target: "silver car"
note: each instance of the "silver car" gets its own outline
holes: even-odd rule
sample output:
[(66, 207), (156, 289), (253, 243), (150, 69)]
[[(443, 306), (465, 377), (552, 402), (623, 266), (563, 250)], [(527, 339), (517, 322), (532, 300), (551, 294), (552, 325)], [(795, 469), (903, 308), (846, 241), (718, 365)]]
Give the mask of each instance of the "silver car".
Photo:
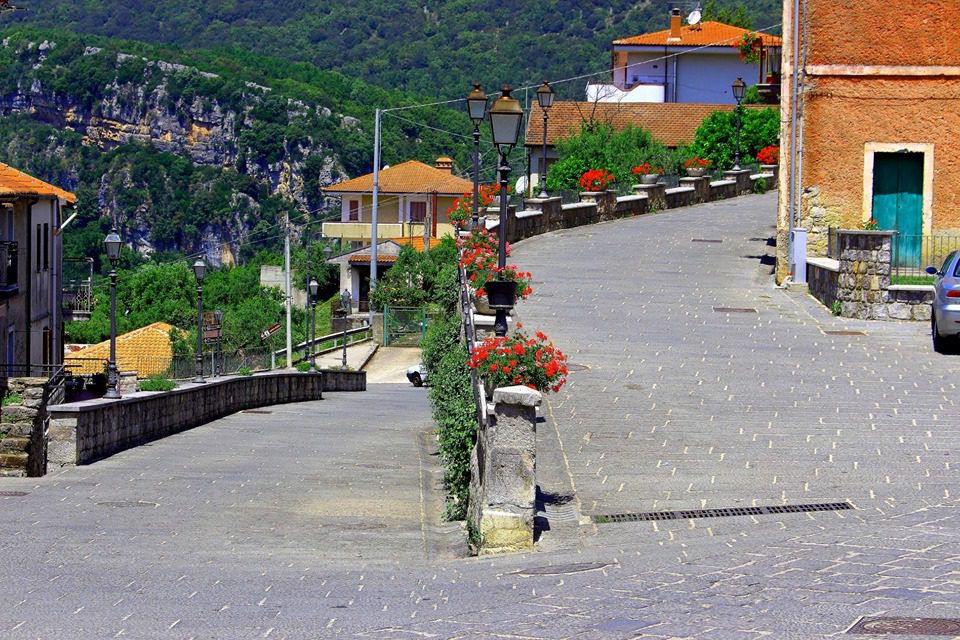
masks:
[(960, 335), (960, 251), (954, 251), (947, 256), (939, 270), (932, 266), (926, 267), (926, 272), (934, 276), (935, 297), (932, 304), (931, 325), (931, 331), (933, 347), (936, 352), (941, 353), (954, 349)]

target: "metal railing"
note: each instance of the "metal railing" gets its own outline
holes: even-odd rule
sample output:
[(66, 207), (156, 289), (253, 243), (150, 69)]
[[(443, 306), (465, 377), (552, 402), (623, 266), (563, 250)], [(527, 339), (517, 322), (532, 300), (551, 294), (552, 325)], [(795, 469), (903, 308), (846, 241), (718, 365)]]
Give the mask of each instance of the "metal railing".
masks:
[[(329, 334), (317, 338), (309, 345), (315, 355), (321, 355), (342, 348), (346, 338), (346, 346), (372, 338), (372, 331), (369, 323), (360, 327)], [(292, 346), (294, 354), (293, 363), (303, 362), (306, 358), (296, 355), (299, 351), (301, 355), (309, 344), (305, 341)], [(286, 356), (286, 348), (271, 352), (275, 362), (281, 362)]]
[(892, 241), (891, 260), (891, 275), (895, 278), (926, 278), (925, 267), (930, 266), (940, 268), (948, 254), (960, 249), (960, 235), (910, 235), (894, 234)]

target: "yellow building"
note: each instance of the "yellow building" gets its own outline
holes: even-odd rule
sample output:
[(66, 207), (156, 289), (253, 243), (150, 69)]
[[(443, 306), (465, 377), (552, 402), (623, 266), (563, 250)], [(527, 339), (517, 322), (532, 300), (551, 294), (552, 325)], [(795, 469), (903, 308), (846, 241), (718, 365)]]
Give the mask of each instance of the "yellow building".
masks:
[[(452, 175), (453, 161), (447, 157), (439, 157), (434, 167), (413, 160), (380, 170), (379, 177), (377, 238), (438, 237), (453, 233), (446, 212), (458, 198), (467, 193), (472, 193), (473, 181)], [(324, 187), (322, 191), (329, 196), (338, 196), (342, 198), (340, 221), (323, 223), (323, 236), (330, 238), (338, 238), (357, 247), (370, 244), (372, 235), (373, 173)]]

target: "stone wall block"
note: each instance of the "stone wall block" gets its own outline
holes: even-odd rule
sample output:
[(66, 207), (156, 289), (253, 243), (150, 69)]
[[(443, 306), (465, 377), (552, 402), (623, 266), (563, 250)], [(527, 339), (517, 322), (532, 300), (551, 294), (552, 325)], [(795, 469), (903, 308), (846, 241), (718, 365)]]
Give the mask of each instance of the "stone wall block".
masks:
[(38, 409), (21, 405), (5, 405), (0, 412), (3, 422), (21, 422), (32, 421), (38, 414)]

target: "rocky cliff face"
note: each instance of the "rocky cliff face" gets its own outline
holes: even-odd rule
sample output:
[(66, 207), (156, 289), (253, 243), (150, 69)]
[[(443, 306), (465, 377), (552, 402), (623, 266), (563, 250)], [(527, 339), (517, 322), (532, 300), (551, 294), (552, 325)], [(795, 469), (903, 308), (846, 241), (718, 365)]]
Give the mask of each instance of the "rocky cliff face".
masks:
[[(0, 99), (0, 115), (20, 113), (59, 129), (76, 131), (83, 136), (83, 144), (107, 151), (126, 145), (141, 145), (189, 159), (193, 164), (251, 178), (266, 188), (259, 191), (289, 201), (295, 210), (316, 212), (328, 206), (318, 188), (346, 177), (330, 141), (322, 139), (321, 131), (359, 125), (322, 107), (275, 95), (271, 88), (227, 79), (189, 67), (93, 47), (57, 56), (57, 42), (12, 42), (7, 38), (1, 45), (16, 61)], [(131, 176), (129, 168), (117, 167), (103, 174), (97, 187), (98, 213), (123, 222), (129, 246), (145, 254), (157, 250), (205, 248), (212, 263), (233, 262), (238, 247), (261, 217), (257, 215), (260, 198), (249, 188), (226, 197), (235, 210), (218, 218), (198, 221), (196, 238), (177, 238), (173, 247), (169, 238), (155, 233), (150, 200), (132, 204), (123, 192), (137, 189), (145, 178)], [(66, 188), (78, 190), (81, 170), (67, 176)]]

